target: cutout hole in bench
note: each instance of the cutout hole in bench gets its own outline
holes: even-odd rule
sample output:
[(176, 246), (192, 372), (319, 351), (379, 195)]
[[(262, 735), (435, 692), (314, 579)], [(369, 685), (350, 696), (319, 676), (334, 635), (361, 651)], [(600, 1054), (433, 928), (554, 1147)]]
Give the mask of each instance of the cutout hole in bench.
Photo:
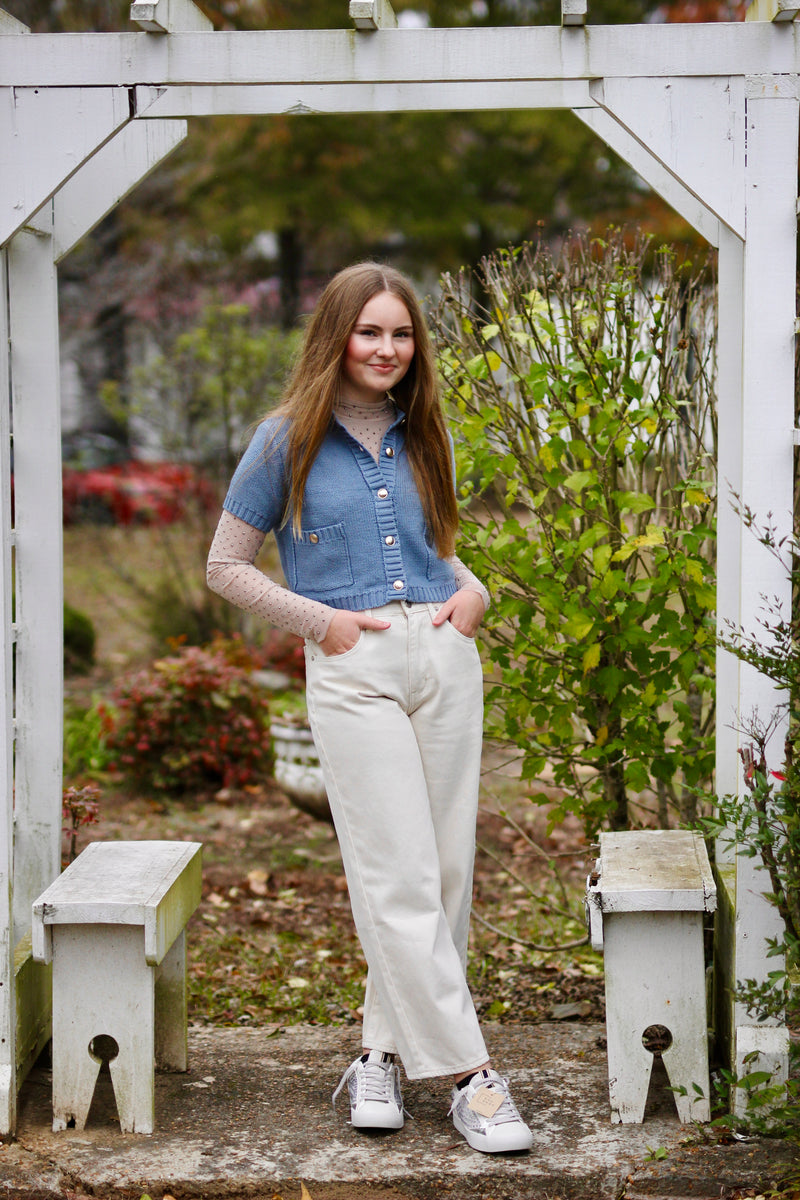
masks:
[(673, 1037), (670, 1030), (664, 1025), (655, 1024), (647, 1027), (642, 1034), (642, 1043), (645, 1049), (651, 1053), (657, 1058), (661, 1057), (665, 1051), (669, 1049), (673, 1041)]
[(109, 1035), (97, 1035), (90, 1041), (88, 1049), (89, 1053), (94, 1059), (102, 1064), (106, 1064), (116, 1058), (119, 1053), (119, 1046), (115, 1038)]

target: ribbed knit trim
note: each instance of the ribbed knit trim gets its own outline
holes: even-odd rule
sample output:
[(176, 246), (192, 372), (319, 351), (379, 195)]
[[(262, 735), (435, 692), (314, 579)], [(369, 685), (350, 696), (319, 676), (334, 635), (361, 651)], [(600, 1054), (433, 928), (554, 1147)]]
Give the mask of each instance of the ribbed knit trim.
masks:
[(409, 587), (403, 595), (399, 596), (396, 590), (390, 587), (383, 589), (374, 589), (362, 593), (333, 597), (320, 593), (306, 591), (304, 594), (308, 599), (317, 600), (333, 608), (360, 611), (369, 608), (375, 608), (394, 601), (406, 600), (417, 603), (428, 602), (443, 602), (456, 592), (455, 582), (424, 586)]
[(226, 499), (223, 506), (225, 510), (229, 512), (234, 516), (242, 520), (265, 533), (271, 532), (271, 527), (265, 520), (263, 515), (253, 510), (239, 500), (231, 498), (230, 494)]

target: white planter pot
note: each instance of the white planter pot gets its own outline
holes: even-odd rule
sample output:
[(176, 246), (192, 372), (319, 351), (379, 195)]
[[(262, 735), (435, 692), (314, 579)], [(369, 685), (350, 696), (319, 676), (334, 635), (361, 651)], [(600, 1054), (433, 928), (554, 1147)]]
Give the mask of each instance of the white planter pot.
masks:
[(310, 728), (275, 722), (269, 726), (275, 758), (274, 778), (297, 807), (320, 820), (331, 821), (329, 805), (318, 757)]

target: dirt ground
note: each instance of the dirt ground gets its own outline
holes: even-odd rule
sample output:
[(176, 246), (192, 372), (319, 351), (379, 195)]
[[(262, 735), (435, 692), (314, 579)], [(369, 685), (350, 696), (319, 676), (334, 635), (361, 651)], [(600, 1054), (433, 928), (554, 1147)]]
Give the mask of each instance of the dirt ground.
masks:
[[(191, 1017), (195, 1022), (234, 1025), (277, 1022), (352, 1023), (359, 1021), (364, 967), (354, 931), (336, 837), (331, 827), (298, 811), (272, 781), (249, 791), (167, 803), (109, 788), (103, 792), (100, 823), (82, 831), (79, 846), (97, 838), (175, 838), (203, 842), (203, 900), (190, 928)], [(550, 955), (531, 948), (547, 940), (548, 891), (556, 887), (524, 837), (499, 817), (482, 810), (479, 819), (475, 882), (475, 906), (469, 972), (478, 1011), (496, 1021), (533, 1023), (546, 1020), (596, 1021), (604, 1019), (601, 961), (585, 948)], [(576, 832), (557, 828), (549, 838), (543, 835), (544, 815), (531, 805), (515, 804), (518, 827), (548, 852), (562, 854), (574, 909), (579, 917), (580, 887), (591, 854)], [(568, 942), (581, 941), (585, 931), (555, 914), (555, 927)], [(504, 931), (504, 937), (483, 925), (482, 920)], [(525, 888), (537, 893), (537, 904)]]

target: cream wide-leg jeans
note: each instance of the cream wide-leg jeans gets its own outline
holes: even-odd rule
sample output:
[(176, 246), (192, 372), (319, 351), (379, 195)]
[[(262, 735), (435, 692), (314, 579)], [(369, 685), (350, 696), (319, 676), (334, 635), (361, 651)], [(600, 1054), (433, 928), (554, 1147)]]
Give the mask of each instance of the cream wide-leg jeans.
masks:
[(440, 604), (400, 602), (369, 610), (371, 615), (391, 622), (390, 630), (363, 631), (355, 646), (341, 655), (326, 656), (314, 642), (306, 641), (308, 710), (345, 868), (355, 924), (368, 965), (363, 1034), (364, 1047), (399, 1054), (408, 1077), (414, 1079), (470, 1071), (489, 1059), (465, 977), (475, 842), (482, 731), (482, 671), (475, 643), (446, 622), (437, 628), (431, 621)]

